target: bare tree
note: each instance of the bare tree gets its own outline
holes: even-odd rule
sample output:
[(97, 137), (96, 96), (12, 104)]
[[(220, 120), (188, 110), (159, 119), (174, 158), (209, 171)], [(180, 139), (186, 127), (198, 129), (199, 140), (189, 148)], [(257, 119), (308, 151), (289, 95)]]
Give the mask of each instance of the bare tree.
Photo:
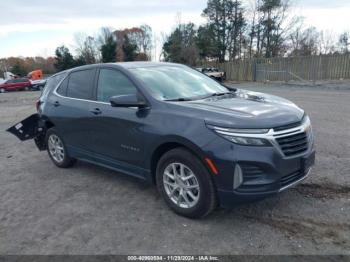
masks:
[(249, 58), (252, 58), (253, 54), (253, 42), (257, 35), (257, 25), (259, 4), (260, 0), (251, 0), (249, 6), (249, 7), (247, 10), (248, 19), (250, 22), (250, 26), (249, 24), (250, 30), (248, 35), (249, 37), (249, 45), (248, 50), (249, 54)]
[(350, 43), (350, 32), (346, 32), (342, 33), (339, 37), (339, 41), (338, 43), (340, 47), (341, 52), (346, 53), (350, 52), (349, 51)]
[(323, 30), (319, 32), (319, 47), (318, 47), (320, 55), (321, 54), (331, 54), (335, 52), (336, 50), (336, 38), (333, 32), (327, 31), (323, 31)]
[(83, 33), (78, 33), (76, 34), (75, 35), (75, 50), (77, 54), (79, 60), (84, 64), (93, 64), (99, 62), (101, 57), (99, 49), (99, 47), (95, 38), (91, 36), (87, 36)]

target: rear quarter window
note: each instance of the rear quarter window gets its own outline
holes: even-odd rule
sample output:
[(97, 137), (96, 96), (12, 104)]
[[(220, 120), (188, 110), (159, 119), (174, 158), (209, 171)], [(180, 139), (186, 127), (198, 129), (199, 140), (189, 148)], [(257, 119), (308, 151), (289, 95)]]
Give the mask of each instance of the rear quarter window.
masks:
[(67, 94), (68, 78), (65, 78), (61, 83), (57, 89), (56, 91), (59, 95), (66, 96)]
[(50, 77), (47, 81), (44, 89), (41, 96), (41, 99), (46, 99), (49, 93), (53, 91), (56, 87), (66, 75), (67, 74), (64, 73)]

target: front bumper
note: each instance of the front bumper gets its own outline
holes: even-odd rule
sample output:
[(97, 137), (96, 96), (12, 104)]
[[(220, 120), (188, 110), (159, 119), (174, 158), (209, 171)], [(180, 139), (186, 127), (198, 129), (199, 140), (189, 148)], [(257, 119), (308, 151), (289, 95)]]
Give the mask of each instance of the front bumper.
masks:
[(244, 160), (236, 162), (242, 166), (243, 174), (243, 182), (237, 189), (233, 190), (232, 185), (226, 184), (228, 186), (223, 186), (223, 179), (227, 181), (232, 181), (233, 176), (232, 172), (228, 174), (222, 174), (222, 179), (215, 179), (219, 186), (217, 191), (219, 200), (220, 206), (228, 208), (241, 203), (254, 201), (263, 199), (270, 196), (277, 194), (304, 181), (309, 175), (314, 164), (315, 160), (315, 150), (312, 149), (304, 155), (291, 159), (275, 158), (271, 158), (267, 161), (261, 156), (259, 161), (258, 159), (254, 160), (252, 159), (248, 162)]
[[(276, 132), (270, 131), (267, 138), (271, 142), (272, 146), (245, 146), (232, 143), (218, 136), (205, 145), (205, 150), (206, 154), (214, 163), (218, 171), (218, 175), (213, 175), (215, 185), (217, 189), (220, 205), (224, 207), (231, 207), (238, 203), (257, 200), (280, 192), (303, 181), (307, 176), (315, 161), (315, 153), (312, 130), (305, 130), (304, 126)], [(242, 174), (239, 185), (234, 184), (236, 175), (236, 165), (239, 165)], [(299, 150), (289, 154), (290, 147), (299, 149), (299, 142), (302, 142), (302, 151)], [(287, 145), (287, 150), (282, 151)], [(277, 140), (282, 136), (283, 140)], [(306, 148), (303, 143), (307, 143)]]

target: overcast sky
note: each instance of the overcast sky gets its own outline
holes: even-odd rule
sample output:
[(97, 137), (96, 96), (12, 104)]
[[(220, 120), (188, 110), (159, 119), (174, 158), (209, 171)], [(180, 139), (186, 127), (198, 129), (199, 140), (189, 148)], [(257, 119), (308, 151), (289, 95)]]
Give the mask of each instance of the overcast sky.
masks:
[[(101, 26), (108, 26), (118, 29), (146, 24), (150, 25), (159, 37), (161, 32), (169, 33), (178, 19), (177, 13), (181, 13), (181, 22), (187, 22), (191, 21), (198, 25), (205, 21), (201, 14), (206, 5), (207, 0), (103, 0), (99, 1), (91, 0), (57, 0), (53, 1), (43, 0), (13, 0), (9, 1), (0, 1), (0, 57), (17, 56), (34, 56), (38, 55), (47, 56), (53, 55), (56, 47), (63, 44), (73, 49), (74, 39), (74, 33), (83, 32), (94, 35)], [(313, 26), (331, 33), (336, 34), (346, 30), (350, 30), (350, 0), (294, 0), (293, 13), (305, 17), (305, 26)], [(244, 0), (247, 4), (250, 0)]]

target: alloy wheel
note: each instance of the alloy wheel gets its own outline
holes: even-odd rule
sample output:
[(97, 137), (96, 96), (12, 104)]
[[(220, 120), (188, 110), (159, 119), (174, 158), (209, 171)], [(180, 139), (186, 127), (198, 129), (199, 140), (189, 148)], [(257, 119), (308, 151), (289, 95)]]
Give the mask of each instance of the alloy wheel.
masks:
[(191, 169), (185, 165), (181, 163), (170, 163), (165, 169), (163, 175), (163, 182), (164, 188), (166, 193), (173, 203), (182, 208), (192, 208), (198, 203), (200, 195), (200, 187), (197, 179), (195, 175)]
[(48, 146), (50, 154), (52, 157), (56, 162), (61, 163), (64, 159), (65, 155), (64, 148), (63, 144), (61, 140), (57, 135), (53, 134), (51, 134), (48, 140)]

